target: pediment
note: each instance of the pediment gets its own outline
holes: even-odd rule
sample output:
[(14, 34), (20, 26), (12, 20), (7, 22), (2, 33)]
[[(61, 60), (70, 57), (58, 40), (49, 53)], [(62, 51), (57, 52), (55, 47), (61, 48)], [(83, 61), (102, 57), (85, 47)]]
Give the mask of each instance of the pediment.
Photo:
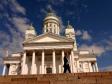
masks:
[(57, 35), (46, 33), (48, 34), (43, 34), (31, 39), (32, 40), (25, 41), (28, 43), (39, 43), (52, 42), (70, 42), (74, 40), (70, 39), (69, 39), (65, 37)]
[(38, 39), (38, 38), (32, 41), (33, 42), (59, 42), (61, 40), (53, 38), (52, 38), (48, 36), (45, 36), (45, 37)]

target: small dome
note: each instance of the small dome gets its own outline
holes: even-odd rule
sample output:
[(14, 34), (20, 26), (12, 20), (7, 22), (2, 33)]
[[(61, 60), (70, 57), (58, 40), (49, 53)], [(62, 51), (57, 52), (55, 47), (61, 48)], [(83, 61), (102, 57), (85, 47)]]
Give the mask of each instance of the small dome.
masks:
[(28, 29), (29, 30), (34, 30), (34, 28), (32, 24), (31, 25)]

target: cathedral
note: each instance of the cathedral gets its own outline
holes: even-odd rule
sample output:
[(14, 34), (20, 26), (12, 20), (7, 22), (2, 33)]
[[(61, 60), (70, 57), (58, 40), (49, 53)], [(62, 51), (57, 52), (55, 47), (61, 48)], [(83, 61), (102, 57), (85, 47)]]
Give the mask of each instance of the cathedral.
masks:
[(23, 50), (22, 52), (12, 53), (11, 56), (5, 56), (3, 60), (4, 66), (2, 75), (20, 75), (45, 74), (52, 74), (63, 73), (64, 68), (63, 67), (64, 61), (63, 59), (66, 54), (70, 55), (69, 56), (69, 63), (71, 71), (71, 73), (77, 73), (94, 72), (98, 72), (98, 68), (95, 55), (86, 50), (78, 50), (75, 36), (75, 32), (73, 26), (69, 24), (66, 26), (65, 30), (65, 34), (63, 35), (60, 34), (61, 28), (60, 24), (60, 20), (58, 16), (54, 13), (49, 11), (43, 21), (43, 26), (42, 31), (43, 31), (41, 35), (37, 35), (34, 27), (32, 26), (25, 31), (25, 38), (22, 45), (23, 45)]

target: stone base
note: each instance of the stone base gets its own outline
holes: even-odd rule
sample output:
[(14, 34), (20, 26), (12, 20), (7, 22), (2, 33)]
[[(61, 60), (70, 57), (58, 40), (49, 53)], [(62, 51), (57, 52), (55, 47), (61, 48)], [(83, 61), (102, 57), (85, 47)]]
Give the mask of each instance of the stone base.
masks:
[(91, 72), (93, 73), (78, 73), (72, 74), (74, 73), (70, 74), (69, 73), (63, 74), (45, 74), (41, 75), (43, 74), (35, 75), (20, 75), (14, 76), (16, 75), (10, 76), (12, 75), (8, 76), (9, 75), (5, 76), (0, 76), (0, 84), (112, 84), (112, 72), (93, 72), (95, 73)]

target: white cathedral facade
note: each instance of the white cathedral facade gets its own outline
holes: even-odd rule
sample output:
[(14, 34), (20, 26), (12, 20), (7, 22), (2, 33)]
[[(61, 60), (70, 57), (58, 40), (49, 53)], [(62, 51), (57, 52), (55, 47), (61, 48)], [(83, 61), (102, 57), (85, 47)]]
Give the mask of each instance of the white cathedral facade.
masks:
[(61, 30), (60, 26), (60, 22), (59, 18), (54, 14), (55, 13), (49, 12), (45, 18), (43, 24), (43, 33), (40, 35), (36, 35), (35, 29), (32, 26), (26, 30), (25, 35), (25, 39), (23, 43), (23, 52), (15, 53), (11, 54), (11, 56), (4, 57), (3, 62), (4, 62), (3, 75), (17, 75), (42, 74), (46, 74), (50, 73), (54, 74), (59, 73), (63, 73), (63, 63), (64, 63), (63, 59), (66, 53), (70, 54), (69, 55), (69, 61), (71, 72), (72, 73), (91, 72), (98, 72), (98, 68), (96, 60), (96, 56), (90, 53), (88, 52), (90, 51), (83, 50), (81, 51), (77, 49), (77, 45), (76, 41), (74, 28), (70, 25), (68, 24), (65, 30), (65, 35), (60, 35), (60, 30)]

